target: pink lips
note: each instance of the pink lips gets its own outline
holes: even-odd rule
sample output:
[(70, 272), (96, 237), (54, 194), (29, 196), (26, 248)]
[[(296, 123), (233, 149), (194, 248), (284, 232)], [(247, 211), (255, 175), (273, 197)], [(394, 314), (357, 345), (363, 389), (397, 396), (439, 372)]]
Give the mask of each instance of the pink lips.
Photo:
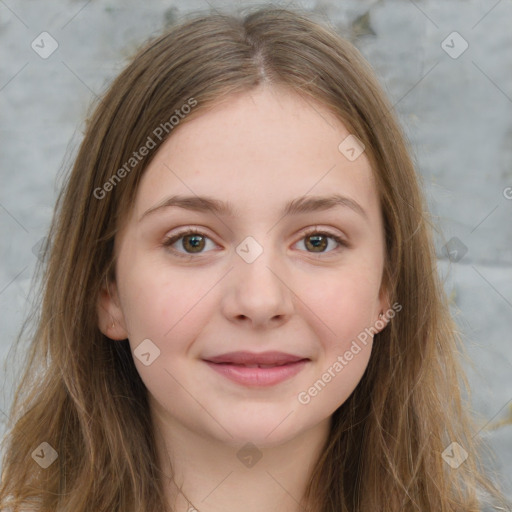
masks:
[(305, 366), (309, 359), (294, 355), (281, 352), (270, 352), (257, 353), (245, 352), (232, 352), (212, 357), (208, 357), (205, 361), (212, 369), (231, 380), (243, 385), (252, 386), (269, 386), (274, 385), (290, 378), (295, 375)]

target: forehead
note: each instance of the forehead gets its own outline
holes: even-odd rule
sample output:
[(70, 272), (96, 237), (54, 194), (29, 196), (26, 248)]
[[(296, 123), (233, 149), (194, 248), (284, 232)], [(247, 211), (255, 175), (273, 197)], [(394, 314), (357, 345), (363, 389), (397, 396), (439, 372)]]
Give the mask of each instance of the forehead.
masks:
[(169, 194), (202, 195), (217, 197), (234, 205), (239, 213), (245, 207), (265, 213), (272, 209), (281, 211), (284, 203), (301, 196), (339, 193), (353, 198), (370, 210), (376, 210), (378, 201), (371, 167), (364, 152), (352, 162), (338, 147), (351, 134), (345, 125), (321, 104), (283, 88), (260, 87), (248, 92), (233, 95), (179, 125), (162, 145), (146, 170), (139, 186), (134, 210), (137, 219), (149, 208)]

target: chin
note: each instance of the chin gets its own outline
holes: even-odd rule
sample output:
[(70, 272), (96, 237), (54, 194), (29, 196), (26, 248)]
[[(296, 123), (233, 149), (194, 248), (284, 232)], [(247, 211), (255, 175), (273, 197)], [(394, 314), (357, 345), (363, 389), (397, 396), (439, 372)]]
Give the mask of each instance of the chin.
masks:
[(292, 419), (294, 413), (287, 415), (291, 410), (287, 414), (283, 414), (278, 417), (274, 417), (262, 418), (251, 420), (248, 415), (238, 421), (231, 421), (227, 423), (227, 429), (231, 436), (222, 429), (220, 435), (221, 441), (238, 449), (247, 443), (251, 443), (260, 448), (267, 447), (275, 447), (287, 443), (300, 433), (299, 427), (296, 421)]

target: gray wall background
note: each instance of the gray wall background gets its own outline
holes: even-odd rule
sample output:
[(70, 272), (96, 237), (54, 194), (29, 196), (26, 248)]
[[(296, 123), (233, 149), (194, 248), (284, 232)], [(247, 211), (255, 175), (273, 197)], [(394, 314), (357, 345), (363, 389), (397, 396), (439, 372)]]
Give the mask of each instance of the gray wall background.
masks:
[[(298, 6), (321, 14), (344, 36), (350, 38), (372, 64), (398, 113), (409, 138), (437, 229), (438, 266), (474, 367), (468, 367), (474, 409), (479, 418), (477, 431), (497, 454), (490, 464), (507, 494), (512, 497), (512, 424), (505, 424), (505, 418), (512, 416), (512, 45), (512, 0), (376, 0), (372, 1), (314, 0), (300, 2), (273, 2), (279, 6)], [(261, 5), (255, 2), (225, 2), (210, 0), (99, 1), (57, 0), (36, 1), (0, 0), (0, 180), (0, 307), (1, 317), (0, 360), (4, 363), (27, 310), (27, 298), (37, 256), (38, 243), (46, 234), (63, 171), (70, 163), (82, 136), (83, 122), (91, 102), (123, 67), (126, 58), (147, 38), (190, 11)], [(15, 366), (1, 364), (0, 427), (2, 432), (12, 395), (12, 383), (19, 371)]]

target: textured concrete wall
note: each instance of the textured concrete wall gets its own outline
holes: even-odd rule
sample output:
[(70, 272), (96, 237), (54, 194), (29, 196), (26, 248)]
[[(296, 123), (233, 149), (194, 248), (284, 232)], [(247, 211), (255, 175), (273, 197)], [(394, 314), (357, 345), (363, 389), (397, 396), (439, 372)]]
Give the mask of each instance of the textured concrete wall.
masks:
[[(275, 5), (299, 6), (322, 13), (340, 33), (350, 38), (371, 62), (396, 108), (409, 137), (437, 230), (439, 266), (474, 368), (468, 370), (473, 389), (472, 404), (481, 417), (480, 431), (498, 455), (494, 464), (503, 488), (512, 496), (512, 425), (493, 428), (512, 413), (512, 146), (512, 3), (508, 0), (470, 1), (437, 0), (357, 1), (322, 0), (297, 3), (281, 2)], [(7, 0), (0, 2), (0, 156), (1, 160), (0, 217), (1, 235), (0, 298), (1, 323), (0, 360), (5, 360), (23, 317), (39, 241), (45, 236), (60, 181), (59, 171), (68, 164), (81, 138), (82, 123), (90, 103), (123, 66), (124, 59), (146, 38), (193, 9), (228, 9), (234, 2), (201, 1), (97, 1), (49, 0), (42, 2)], [(0, 374), (3, 388), (0, 407), (5, 412), (11, 399), (11, 382), (18, 369), (4, 366)], [(236, 2), (238, 6), (255, 4), (250, 2)]]

